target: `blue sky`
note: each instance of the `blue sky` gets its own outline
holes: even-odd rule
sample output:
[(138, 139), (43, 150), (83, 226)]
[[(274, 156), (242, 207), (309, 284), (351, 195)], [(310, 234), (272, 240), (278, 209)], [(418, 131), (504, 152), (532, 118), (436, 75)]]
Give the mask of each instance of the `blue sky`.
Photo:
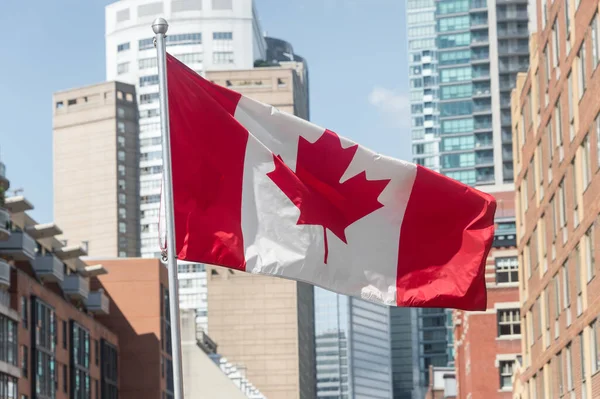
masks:
[[(310, 73), (311, 121), (381, 153), (403, 159), (410, 159), (410, 142), (404, 0), (255, 0), (263, 29), (270, 35), (292, 42), (295, 52), (307, 59)], [(40, 223), (52, 221), (52, 92), (99, 82), (105, 80), (104, 31), (104, 7), (113, 0), (40, 0), (26, 1), (11, 0), (3, 2), (0, 23), (5, 33), (2, 48), (3, 60), (0, 64), (0, 159), (5, 163), (12, 188), (24, 188), (24, 195), (36, 206), (33, 215)]]

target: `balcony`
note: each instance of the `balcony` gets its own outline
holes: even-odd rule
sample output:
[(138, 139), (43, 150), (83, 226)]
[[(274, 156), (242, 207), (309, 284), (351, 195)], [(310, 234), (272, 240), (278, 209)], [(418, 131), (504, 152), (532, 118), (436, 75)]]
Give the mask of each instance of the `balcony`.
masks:
[(62, 230), (57, 226), (53, 223), (46, 224), (39, 224), (26, 227), (26, 232), (33, 238), (37, 240), (54, 237), (54, 236), (62, 234)]
[(6, 262), (5, 261), (0, 259), (0, 290), (7, 291), (10, 287), (11, 266)]
[(37, 275), (42, 279), (46, 281), (55, 282), (62, 282), (64, 278), (64, 266), (62, 262), (55, 256), (51, 254), (36, 257), (33, 263), (33, 267)]
[(86, 249), (81, 245), (73, 245), (69, 246), (66, 246), (55, 249), (55, 254), (62, 260), (66, 260), (75, 258), (87, 255)]
[(474, 130), (475, 132), (480, 131), (485, 131), (490, 130), (492, 129), (492, 125), (490, 121), (489, 123), (475, 123)]
[(497, 13), (497, 21), (513, 21), (517, 20), (526, 21), (528, 20), (528, 13), (526, 10), (522, 10), (500, 11), (500, 9)]
[(89, 296), (89, 280), (86, 278), (78, 274), (72, 274), (66, 276), (63, 282), (62, 287), (64, 292), (72, 298), (82, 300), (87, 300)]
[(489, 40), (488, 36), (472, 36), (471, 41), (471, 46), (477, 46), (488, 45), (489, 41)]
[(37, 246), (36, 242), (28, 235), (21, 231), (13, 231), (7, 241), (0, 241), (0, 254), (7, 256), (18, 261), (32, 261), (35, 257), (35, 253)]
[(529, 53), (529, 46), (523, 45), (521, 46), (516, 45), (512, 46), (500, 46), (498, 47), (498, 51), (499, 55), (528, 55)]
[(476, 166), (479, 167), (486, 167), (493, 166), (494, 162), (494, 160), (493, 156), (487, 156), (483, 157), (477, 157), (476, 162)]
[(8, 190), (10, 185), (9, 181), (6, 177), (6, 168), (4, 164), (5, 163), (0, 162), (0, 188), (4, 188), (4, 191)]
[(487, 9), (487, 1), (483, 0), (473, 0), (471, 1), (470, 10), (471, 12), (483, 10)]
[(10, 236), (10, 224), (11, 218), (10, 220), (10, 215), (7, 210), (1, 207), (0, 208), (0, 241), (2, 241), (7, 240)]
[(509, 38), (528, 37), (528, 29), (526, 28), (509, 28), (507, 29), (499, 29), (498, 28), (497, 33), (500, 38)]
[(500, 62), (499, 65), (499, 73), (511, 73), (524, 72), (528, 70), (529, 64), (527, 63), (510, 63)]
[(512, 131), (506, 128), (504, 129), (502, 129), (502, 134), (501, 136), (503, 145), (504, 144), (511, 144), (512, 146)]
[(86, 307), (91, 313), (109, 315), (109, 310), (110, 300), (103, 290), (90, 291), (86, 301)]

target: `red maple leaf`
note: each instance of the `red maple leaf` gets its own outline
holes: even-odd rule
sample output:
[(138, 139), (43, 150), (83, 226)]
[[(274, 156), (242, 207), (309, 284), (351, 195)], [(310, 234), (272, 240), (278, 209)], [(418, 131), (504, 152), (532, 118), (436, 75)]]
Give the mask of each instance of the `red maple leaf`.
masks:
[(327, 228), (346, 244), (345, 228), (383, 206), (377, 199), (390, 180), (368, 180), (364, 171), (341, 183), (340, 181), (358, 149), (358, 145), (343, 149), (337, 133), (327, 130), (314, 144), (301, 137), (299, 138), (297, 160), (295, 173), (285, 164), (280, 156), (274, 156), (275, 170), (267, 174), (270, 178), (296, 206), (301, 211), (297, 225), (322, 225), (324, 230), (325, 256), (324, 262), (327, 263), (328, 250), (327, 237)]

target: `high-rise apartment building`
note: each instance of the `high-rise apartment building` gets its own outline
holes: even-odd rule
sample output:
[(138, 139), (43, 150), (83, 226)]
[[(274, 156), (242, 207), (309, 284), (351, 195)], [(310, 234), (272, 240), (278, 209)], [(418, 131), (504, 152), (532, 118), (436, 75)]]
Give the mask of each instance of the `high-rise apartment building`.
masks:
[(454, 329), (456, 353), (455, 362), (458, 397), (475, 399), (512, 398), (512, 383), (513, 371), (518, 368), (521, 351), (521, 332), (518, 282), (519, 275), (516, 245), (515, 208), (514, 191), (494, 194), (498, 205), (496, 213), (496, 227), (493, 245), (485, 266), (485, 278), (487, 289), (487, 310), (478, 312), (454, 311)]
[(390, 319), (389, 308), (325, 290), (320, 288), (315, 288), (315, 322), (317, 398), (392, 398), (392, 382), (390, 328)]
[(600, 396), (600, 325), (598, 317), (600, 312), (598, 248), (600, 204), (599, 152), (600, 134), (600, 99), (596, 88), (600, 82), (599, 2), (595, 0), (550, 2), (537, 0), (537, 31), (530, 41), (531, 67), (528, 73), (520, 75), (512, 99), (515, 183), (517, 191), (517, 221), (523, 339), (522, 346), (523, 364), (519, 374), (522, 390), (518, 393), (522, 398), (549, 397), (594, 398)]
[(106, 6), (106, 62), (107, 80), (118, 80), (135, 85), (138, 97), (140, 134), (139, 141), (140, 210), (141, 252), (142, 257), (159, 257), (160, 253), (157, 243), (162, 163), (157, 64), (151, 24), (156, 17), (165, 17), (170, 24), (167, 36), (167, 51), (193, 69), (202, 74), (206, 71), (221, 70), (252, 69), (256, 60), (266, 60), (266, 46), (252, 0), (121, 0)]
[(440, 133), (438, 104), (439, 100), (436, 39), (436, 0), (407, 0), (406, 5), (407, 34), (408, 38), (409, 79), (411, 112), (411, 127), (413, 150), (413, 162), (437, 171), (440, 170)]
[(528, 23), (527, 0), (490, 1), (484, 0), (441, 0), (436, 3), (437, 47), (439, 93), (441, 173), (467, 184), (486, 190), (486, 186), (495, 185), (489, 191), (511, 191), (513, 182), (511, 133), (510, 90), (515, 86), (516, 72), (528, 70)]
[(139, 256), (138, 138), (138, 114), (135, 87), (117, 81), (98, 84), (54, 93), (53, 98), (54, 211), (56, 220), (68, 233), (58, 238), (73, 242), (87, 242), (87, 253), (93, 256), (122, 257)]

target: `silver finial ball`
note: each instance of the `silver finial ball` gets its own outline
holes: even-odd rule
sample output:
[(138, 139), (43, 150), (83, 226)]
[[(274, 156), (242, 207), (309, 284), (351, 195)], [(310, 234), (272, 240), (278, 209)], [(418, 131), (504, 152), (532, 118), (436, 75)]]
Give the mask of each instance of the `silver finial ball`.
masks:
[(160, 17), (155, 19), (152, 25), (152, 28), (155, 34), (166, 34), (166, 33), (168, 29), (168, 25), (167, 21), (163, 18)]

